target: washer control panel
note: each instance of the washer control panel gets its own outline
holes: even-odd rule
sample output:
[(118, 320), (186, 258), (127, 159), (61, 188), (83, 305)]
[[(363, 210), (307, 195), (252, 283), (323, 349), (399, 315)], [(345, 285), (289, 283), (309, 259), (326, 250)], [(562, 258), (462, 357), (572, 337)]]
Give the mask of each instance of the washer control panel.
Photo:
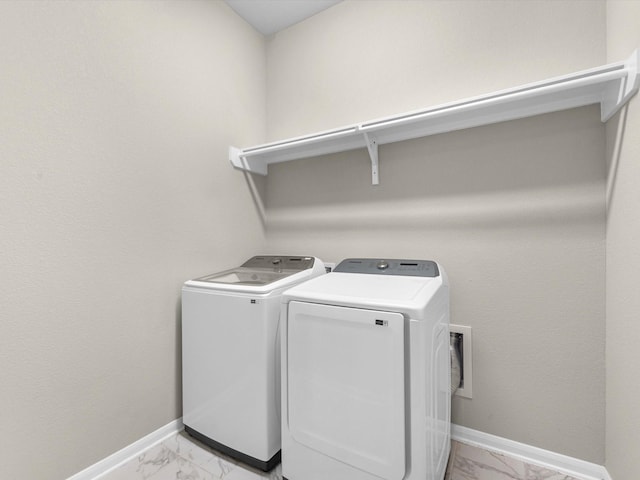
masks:
[(435, 277), (439, 276), (439, 270), (437, 265), (434, 261), (424, 260), (392, 259), (352, 258), (351, 258), (344, 260), (337, 265), (333, 272), (371, 274), (408, 276), (431, 277)]
[(261, 256), (255, 256), (244, 263), (241, 267), (246, 268), (269, 268), (295, 270), (305, 270), (313, 267), (314, 263), (314, 257), (294, 256), (283, 256), (263, 255)]

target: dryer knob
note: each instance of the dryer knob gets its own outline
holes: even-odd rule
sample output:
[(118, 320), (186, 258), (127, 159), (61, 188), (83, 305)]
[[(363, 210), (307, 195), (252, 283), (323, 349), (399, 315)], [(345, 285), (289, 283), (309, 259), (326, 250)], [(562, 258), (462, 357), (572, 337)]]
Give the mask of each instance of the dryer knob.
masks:
[(272, 264), (277, 265), (281, 263), (281, 259), (277, 258), (273, 260), (272, 259)]
[(386, 270), (389, 266), (389, 264), (385, 261), (383, 260), (379, 262), (378, 261), (377, 268), (380, 270)]

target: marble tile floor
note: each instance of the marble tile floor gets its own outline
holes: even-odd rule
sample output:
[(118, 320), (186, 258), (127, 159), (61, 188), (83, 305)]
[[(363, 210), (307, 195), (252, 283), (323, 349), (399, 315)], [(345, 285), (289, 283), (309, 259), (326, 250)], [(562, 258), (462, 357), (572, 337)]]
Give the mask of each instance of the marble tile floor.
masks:
[(453, 440), (445, 480), (582, 480), (537, 465), (529, 464), (517, 459), (459, 442)]
[[(163, 441), (121, 466), (99, 477), (100, 480), (282, 480), (280, 464), (272, 472), (266, 473), (252, 469), (210, 449), (185, 433), (181, 432)], [(545, 468), (533, 465), (493, 452), (454, 441), (452, 445), (448, 468), (444, 480), (581, 480)]]

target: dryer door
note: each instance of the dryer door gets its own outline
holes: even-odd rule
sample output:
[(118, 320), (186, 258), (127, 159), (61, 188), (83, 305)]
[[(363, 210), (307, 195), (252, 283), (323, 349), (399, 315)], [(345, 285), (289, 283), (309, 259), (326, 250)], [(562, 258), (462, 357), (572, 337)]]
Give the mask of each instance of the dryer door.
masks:
[(287, 372), (288, 380), (288, 417), (289, 429), (294, 440), (330, 457), (385, 479), (401, 480), (405, 473), (405, 379), (404, 340), (405, 322), (403, 314), (291, 301), (289, 305), (287, 342), (288, 356)]

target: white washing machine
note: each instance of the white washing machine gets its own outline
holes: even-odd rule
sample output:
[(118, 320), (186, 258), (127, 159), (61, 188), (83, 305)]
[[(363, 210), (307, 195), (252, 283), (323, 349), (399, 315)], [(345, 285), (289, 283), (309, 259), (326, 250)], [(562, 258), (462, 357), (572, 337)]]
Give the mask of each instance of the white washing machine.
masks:
[(281, 294), (284, 290), (301, 282), (325, 273), (325, 266), (315, 257), (283, 256), (255, 256), (237, 268), (213, 274), (185, 282), (182, 291), (182, 346), (183, 422), (188, 433), (217, 450), (266, 472), (279, 463), (281, 443), (280, 420), (280, 349), (278, 331)]
[(330, 273), (290, 289), (283, 294), (281, 315), (282, 355), (282, 455), (283, 478), (291, 480), (443, 480), (450, 449), (449, 287), (446, 273), (433, 261), (408, 260), (346, 259)]

